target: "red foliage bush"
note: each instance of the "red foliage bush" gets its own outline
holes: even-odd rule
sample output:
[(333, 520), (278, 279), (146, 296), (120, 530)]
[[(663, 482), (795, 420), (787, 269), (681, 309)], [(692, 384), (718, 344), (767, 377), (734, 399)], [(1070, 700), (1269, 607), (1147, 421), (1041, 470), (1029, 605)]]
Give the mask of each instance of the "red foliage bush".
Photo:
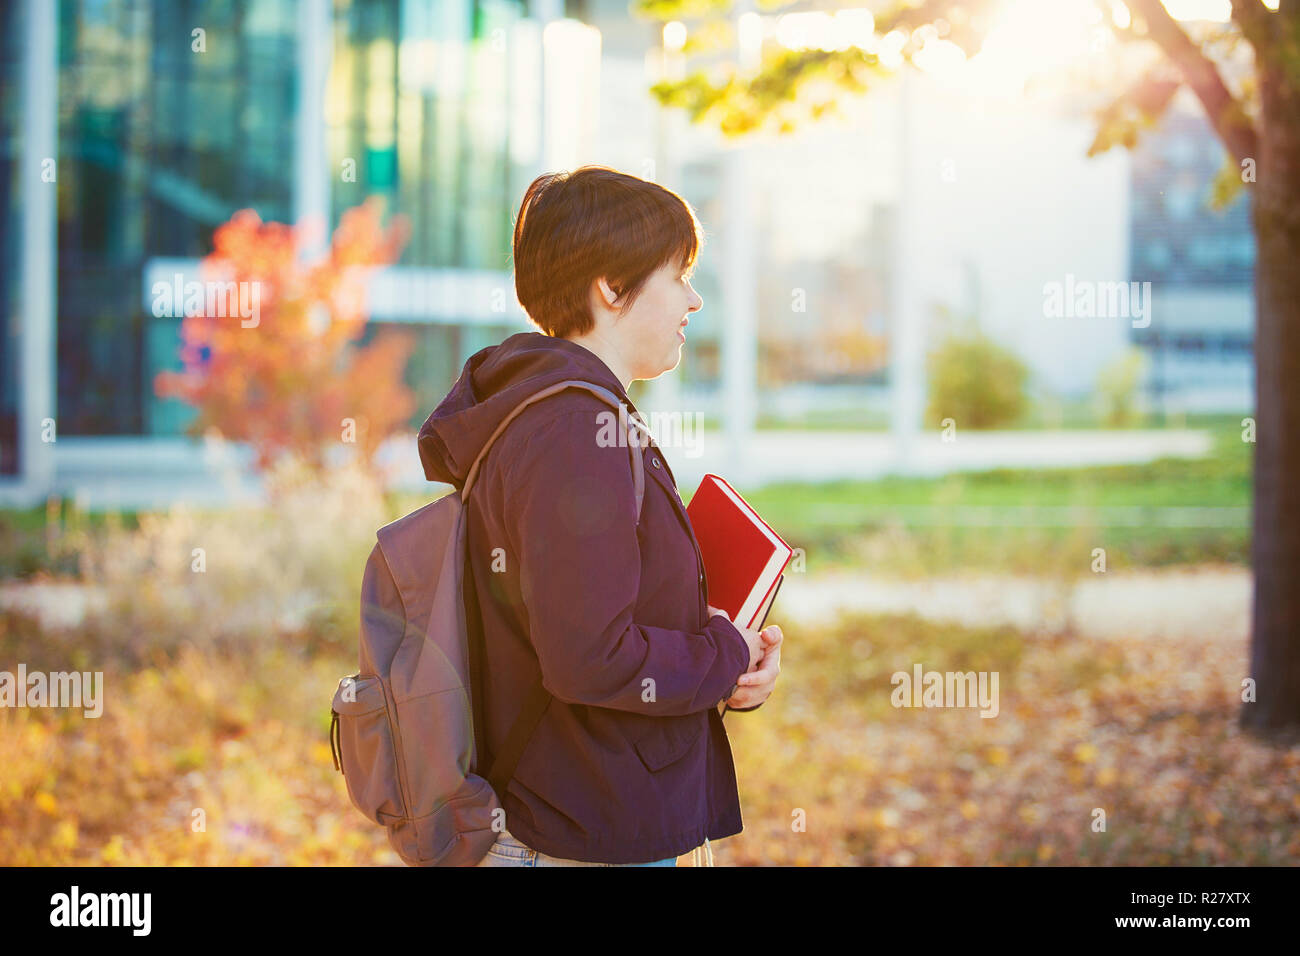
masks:
[(409, 333), (382, 332), (365, 346), (354, 345), (368, 321), (364, 309), (365, 279), (372, 269), (395, 262), (409, 234), (405, 219), (396, 216), (385, 228), (380, 204), (372, 200), (343, 214), (326, 254), (318, 261), (306, 261), (301, 250), (310, 237), (307, 227), (262, 221), (253, 210), (242, 210), (215, 231), (213, 253), (202, 261), (205, 282), (234, 283), (257, 307), (253, 323), (215, 307), (208, 297), (201, 308), (187, 309), (181, 325), (183, 372), (161, 372), (154, 380), (158, 396), (179, 398), (199, 409), (188, 433), (198, 436), (213, 428), (225, 439), (248, 442), (256, 454), (256, 468), (265, 472), (284, 452), (295, 454), (316, 471), (325, 467), (327, 450), (334, 444), (355, 444), (360, 460), (369, 464), (382, 440), (405, 424), (415, 407), (415, 394), (403, 384), (402, 373), (415, 341)]

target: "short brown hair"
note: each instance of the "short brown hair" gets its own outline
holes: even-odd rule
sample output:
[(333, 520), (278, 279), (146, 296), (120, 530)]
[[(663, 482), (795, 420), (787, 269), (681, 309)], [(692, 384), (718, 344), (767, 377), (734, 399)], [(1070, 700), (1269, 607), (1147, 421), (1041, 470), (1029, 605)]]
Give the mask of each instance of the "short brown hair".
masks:
[(603, 275), (617, 295), (628, 294), (623, 313), (632, 305), (651, 273), (676, 260), (684, 272), (693, 267), (705, 235), (690, 205), (678, 194), (657, 184), (604, 166), (588, 165), (575, 170), (538, 176), (526, 190), (514, 227), (513, 257), (517, 298), (533, 323), (549, 335), (559, 337), (585, 334), (595, 327), (589, 304), (591, 284)]

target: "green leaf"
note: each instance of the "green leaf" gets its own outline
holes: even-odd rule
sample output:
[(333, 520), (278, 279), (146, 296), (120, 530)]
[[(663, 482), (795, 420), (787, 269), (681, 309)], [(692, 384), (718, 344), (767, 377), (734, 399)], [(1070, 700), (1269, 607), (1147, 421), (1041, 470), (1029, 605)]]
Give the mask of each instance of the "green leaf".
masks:
[(1233, 157), (1226, 155), (1224, 161), (1212, 181), (1207, 202), (1210, 209), (1220, 211), (1226, 209), (1241, 193), (1245, 185), (1242, 174), (1242, 169)]

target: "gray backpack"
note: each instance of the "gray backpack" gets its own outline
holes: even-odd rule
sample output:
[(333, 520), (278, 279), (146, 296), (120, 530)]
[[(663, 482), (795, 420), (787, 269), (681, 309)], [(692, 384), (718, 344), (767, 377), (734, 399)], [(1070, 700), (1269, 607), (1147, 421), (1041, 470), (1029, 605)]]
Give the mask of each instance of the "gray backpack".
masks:
[[(478, 765), (483, 746), (482, 649), (466, 622), (478, 622), (478, 605), (471, 575), (467, 575), (466, 503), (481, 464), (496, 438), (526, 406), (570, 387), (584, 388), (618, 410), (622, 402), (607, 388), (579, 380), (567, 380), (545, 388), (521, 402), (494, 430), (467, 474), (464, 486), (379, 529), (365, 568), (361, 596), (359, 673), (342, 679), (333, 697), (330, 739), (335, 768), (343, 773), (350, 800), (368, 819), (387, 828), (390, 845), (408, 866), (460, 866), (480, 863), (505, 825), (501, 799), (524, 748), (552, 697), (539, 682), (534, 685), (504, 743), (487, 770)], [(629, 428), (628, 446), (632, 462), (638, 521), (644, 493), (643, 446), (637, 423)]]

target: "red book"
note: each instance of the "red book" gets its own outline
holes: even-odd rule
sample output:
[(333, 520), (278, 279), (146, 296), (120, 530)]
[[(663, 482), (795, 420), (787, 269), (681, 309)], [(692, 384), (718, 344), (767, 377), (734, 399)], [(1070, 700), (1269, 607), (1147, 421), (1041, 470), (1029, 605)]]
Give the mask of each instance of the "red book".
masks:
[(754, 629), (757, 622), (760, 627), (787, 564), (792, 556), (792, 549), (722, 477), (706, 473), (686, 509), (704, 559), (708, 604), (727, 612), (737, 626)]

